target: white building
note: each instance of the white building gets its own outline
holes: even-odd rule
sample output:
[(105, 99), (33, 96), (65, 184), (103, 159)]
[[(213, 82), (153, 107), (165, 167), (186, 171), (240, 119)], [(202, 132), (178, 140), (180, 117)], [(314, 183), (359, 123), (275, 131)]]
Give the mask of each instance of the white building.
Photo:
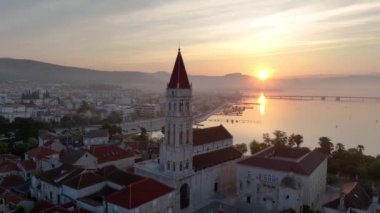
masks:
[(283, 210), (292, 209), (299, 212), (302, 205), (308, 205), (312, 209), (320, 207), (318, 202), (322, 197), (326, 189), (327, 161), (327, 157), (316, 150), (312, 151), (304, 148), (274, 147), (270, 147), (248, 158), (243, 160), (238, 163), (237, 176), (237, 193), (240, 199), (255, 207), (261, 207), (270, 210), (282, 211)]
[(241, 158), (241, 153), (232, 146), (232, 137), (222, 126), (218, 127), (201, 130), (193, 130), (192, 107), (192, 87), (188, 79), (186, 71), (180, 50), (179, 50), (172, 74), (166, 90), (166, 108), (165, 137), (160, 146), (160, 154), (158, 159), (145, 161), (135, 164), (135, 172), (140, 175), (152, 178), (161, 182), (175, 189), (175, 201), (174, 212), (180, 211), (190, 211), (209, 203), (211, 199), (234, 193), (235, 189), (236, 161)]
[(109, 139), (109, 137), (108, 130), (102, 129), (98, 129), (100, 130), (92, 130), (86, 133), (85, 134), (83, 138), (83, 142), (85, 146), (97, 145), (104, 144), (108, 143)]

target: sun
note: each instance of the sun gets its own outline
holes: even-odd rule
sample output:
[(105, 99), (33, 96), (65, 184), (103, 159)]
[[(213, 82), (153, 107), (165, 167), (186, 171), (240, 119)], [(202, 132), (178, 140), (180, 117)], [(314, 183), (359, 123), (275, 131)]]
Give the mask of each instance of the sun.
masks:
[(265, 70), (260, 70), (262, 71), (259, 71), (258, 75), (258, 79), (263, 80), (264, 80), (268, 79), (269, 75), (269, 72)]

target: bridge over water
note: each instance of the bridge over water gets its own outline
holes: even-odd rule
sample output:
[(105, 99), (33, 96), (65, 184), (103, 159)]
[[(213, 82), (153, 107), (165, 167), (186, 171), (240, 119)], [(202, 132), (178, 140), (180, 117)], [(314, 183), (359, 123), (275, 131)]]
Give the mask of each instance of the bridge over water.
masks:
[[(335, 96), (325, 95), (327, 96), (319, 95), (269, 95), (264, 97), (267, 99), (274, 99), (295, 100), (317, 100), (328, 101), (326, 100), (333, 101), (354, 102), (362, 102), (367, 101), (380, 102), (380, 97), (360, 96)], [(249, 95), (245, 95), (242, 97), (247, 98), (258, 98), (261, 96)]]

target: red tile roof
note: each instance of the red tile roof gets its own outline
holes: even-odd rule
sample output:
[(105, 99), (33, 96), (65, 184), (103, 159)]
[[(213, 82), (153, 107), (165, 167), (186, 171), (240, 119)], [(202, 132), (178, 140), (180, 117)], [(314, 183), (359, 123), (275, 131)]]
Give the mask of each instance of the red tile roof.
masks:
[(270, 156), (268, 155), (272, 156), (286, 158), (292, 159), (296, 160), (309, 153), (311, 151), (307, 148), (292, 148), (284, 146), (278, 146), (274, 148), (276, 149), (270, 148), (272, 149), (266, 149), (261, 152), (257, 153), (257, 156), (263, 157)]
[(42, 146), (30, 150), (25, 153), (30, 157), (28, 158), (45, 159), (52, 155), (57, 154), (59, 153), (49, 148)]
[(200, 129), (193, 129), (193, 145), (196, 146), (214, 142), (227, 139), (232, 139), (232, 135), (227, 131), (223, 125), (218, 126)]
[[(357, 182), (349, 182), (342, 185), (341, 192), (345, 193), (344, 199), (344, 203), (345, 209), (352, 208), (366, 210), (368, 209), (372, 201), (372, 198), (371, 194), (370, 189), (368, 189), (361, 184)], [(325, 207), (335, 209), (339, 209), (340, 198), (340, 194), (336, 194), (330, 201), (323, 206)]]
[(107, 162), (120, 160), (122, 159), (129, 158), (134, 156), (133, 152), (121, 149), (117, 144), (107, 144), (103, 145), (97, 145), (91, 146), (88, 152), (97, 158), (97, 162), (99, 163), (103, 163)]
[(37, 177), (38, 178), (53, 185), (59, 186), (60, 185), (71, 178), (76, 176), (82, 173), (85, 170), (80, 168), (64, 164), (63, 165), (57, 168), (38, 174)]
[(5, 199), (6, 204), (11, 204), (16, 205), (20, 202), (24, 200), (28, 200), (26, 198), (22, 196), (8, 190), (4, 188), (0, 187), (0, 197), (1, 199)]
[(114, 204), (120, 206), (124, 208), (132, 209), (141, 205), (148, 202), (174, 191), (175, 190), (159, 182), (152, 179), (147, 178), (142, 180), (135, 183), (129, 185), (121, 190), (114, 193), (106, 197), (106, 202)]
[(0, 162), (3, 161), (7, 161), (5, 160), (11, 161), (15, 161), (13, 162), (17, 161), (20, 161), (21, 159), (20, 157), (12, 154), (0, 154)]
[(22, 185), (26, 183), (24, 179), (21, 176), (17, 175), (11, 175), (4, 177), (4, 178), (1, 182), (1, 186), (6, 187), (13, 187)]
[(16, 163), (8, 161), (3, 161), (5, 162), (0, 163), (0, 173), (10, 172), (15, 171), (19, 171), (19, 168), (18, 168)]
[(21, 160), (20, 166), (26, 171), (34, 171), (36, 168), (36, 163), (32, 160), (23, 160), (22, 162)]
[(146, 179), (142, 177), (134, 174), (123, 171), (113, 166), (108, 166), (99, 170), (98, 169), (98, 174), (102, 175), (108, 181), (109, 181), (122, 186), (126, 186), (141, 180)]
[(71, 178), (66, 181), (65, 181), (63, 185), (65, 185), (71, 188), (78, 189), (80, 189), (88, 187), (105, 181), (105, 178), (93, 172), (86, 172)]
[(201, 170), (215, 165), (240, 158), (242, 155), (240, 152), (233, 147), (229, 147), (227, 148), (226, 148), (207, 153), (199, 155), (193, 157), (193, 167), (195, 171)]
[(183, 89), (187, 89), (191, 88), (188, 78), (184, 63), (182, 57), (180, 50), (179, 48), (178, 53), (170, 80), (167, 86), (167, 88), (172, 89), (178, 88)]
[[(248, 158), (238, 162), (238, 164), (258, 167), (267, 169), (274, 170), (289, 172), (294, 172), (298, 174), (304, 175), (308, 175), (312, 173), (323, 161), (327, 159), (327, 156), (323, 155), (323, 154), (316, 150), (310, 151), (297, 159), (292, 158), (289, 160), (277, 158), (275, 157), (280, 157), (284, 158), (283, 154), (279, 156), (275, 154), (272, 154), (277, 152), (275, 151), (276, 147), (270, 147)], [(297, 149), (296, 147), (292, 149)]]

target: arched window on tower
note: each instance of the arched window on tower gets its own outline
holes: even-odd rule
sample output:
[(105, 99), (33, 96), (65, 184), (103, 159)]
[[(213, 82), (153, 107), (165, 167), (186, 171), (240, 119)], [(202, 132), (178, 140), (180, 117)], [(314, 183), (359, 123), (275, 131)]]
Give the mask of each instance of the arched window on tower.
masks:
[(173, 103), (173, 111), (175, 114), (176, 110), (176, 103)]
[(176, 126), (177, 125), (173, 124), (173, 136), (172, 141), (173, 139), (173, 144), (177, 143), (176, 142)]
[(189, 102), (186, 102), (186, 108), (187, 112), (190, 112), (190, 107)]
[(172, 168), (175, 173), (176, 170), (176, 165), (174, 161), (173, 164)]
[(168, 106), (168, 113), (170, 113), (171, 109), (171, 103), (169, 101)]
[(180, 126), (179, 139), (179, 144), (182, 144), (183, 130), (182, 132), (183, 127), (182, 123)]
[(190, 142), (189, 137), (189, 131), (187, 128), (186, 133), (186, 144), (189, 144), (189, 140)]
[(181, 160), (179, 167), (179, 171), (182, 171), (183, 167), (182, 161)]
[(189, 167), (189, 160), (186, 160), (185, 169), (188, 169)]
[(170, 170), (170, 161), (167, 161), (167, 170)]
[(179, 105), (179, 111), (182, 112), (183, 112), (183, 102), (181, 101)]

